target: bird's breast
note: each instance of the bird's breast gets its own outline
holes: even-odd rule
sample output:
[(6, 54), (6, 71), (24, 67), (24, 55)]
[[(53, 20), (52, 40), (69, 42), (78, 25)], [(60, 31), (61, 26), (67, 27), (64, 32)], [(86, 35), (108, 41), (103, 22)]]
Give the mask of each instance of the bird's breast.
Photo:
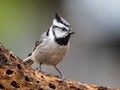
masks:
[(52, 65), (56, 65), (63, 59), (67, 52), (69, 48), (69, 44), (65, 46), (61, 46), (57, 44), (53, 43), (48, 42), (50, 43), (43, 42), (45, 43), (41, 43), (43, 44), (39, 45), (39, 47), (37, 47), (37, 49), (33, 52), (32, 57), (35, 62), (40, 63), (40, 62), (44, 64)]

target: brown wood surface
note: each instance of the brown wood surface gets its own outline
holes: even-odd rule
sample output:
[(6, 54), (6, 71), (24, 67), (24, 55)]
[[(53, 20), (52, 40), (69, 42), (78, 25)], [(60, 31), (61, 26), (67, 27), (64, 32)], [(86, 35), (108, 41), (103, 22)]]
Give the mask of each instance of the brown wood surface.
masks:
[(0, 43), (0, 90), (120, 90), (120, 89), (114, 89), (108, 88), (104, 86), (90, 85), (92, 84), (81, 83), (77, 81), (70, 80), (66, 80), (66, 82), (64, 82), (59, 78), (53, 75), (43, 72), (39, 72), (31, 67), (26, 65), (19, 57), (15, 56), (12, 52), (7, 49)]

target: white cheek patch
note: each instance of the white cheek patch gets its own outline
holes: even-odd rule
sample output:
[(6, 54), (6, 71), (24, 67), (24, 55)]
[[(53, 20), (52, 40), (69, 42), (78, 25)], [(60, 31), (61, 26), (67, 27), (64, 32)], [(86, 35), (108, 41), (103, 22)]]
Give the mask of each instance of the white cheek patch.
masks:
[(55, 33), (57, 37), (60, 37), (64, 35), (64, 32), (60, 31), (61, 30), (56, 30)]
[(65, 32), (61, 30), (55, 30), (55, 34), (57, 38), (58, 38), (66, 36), (67, 32)]

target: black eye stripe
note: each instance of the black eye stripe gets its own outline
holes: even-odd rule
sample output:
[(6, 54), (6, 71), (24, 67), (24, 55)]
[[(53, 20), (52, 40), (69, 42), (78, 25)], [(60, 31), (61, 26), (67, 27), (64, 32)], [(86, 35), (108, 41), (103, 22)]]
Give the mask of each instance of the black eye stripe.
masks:
[(62, 28), (58, 26), (53, 26), (53, 28), (58, 28), (62, 30), (63, 31), (69, 31), (67, 29), (63, 27), (64, 28)]
[(53, 26), (53, 28), (57, 28), (62, 29), (61, 27), (57, 26)]
[(67, 29), (63, 27), (62, 30), (63, 31), (69, 31)]

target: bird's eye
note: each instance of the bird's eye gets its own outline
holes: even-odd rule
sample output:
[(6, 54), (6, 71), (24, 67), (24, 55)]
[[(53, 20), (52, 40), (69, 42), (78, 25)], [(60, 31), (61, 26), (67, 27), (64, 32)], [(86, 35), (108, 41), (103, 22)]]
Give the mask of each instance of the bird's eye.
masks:
[(67, 31), (67, 29), (66, 28), (62, 28), (62, 31)]

